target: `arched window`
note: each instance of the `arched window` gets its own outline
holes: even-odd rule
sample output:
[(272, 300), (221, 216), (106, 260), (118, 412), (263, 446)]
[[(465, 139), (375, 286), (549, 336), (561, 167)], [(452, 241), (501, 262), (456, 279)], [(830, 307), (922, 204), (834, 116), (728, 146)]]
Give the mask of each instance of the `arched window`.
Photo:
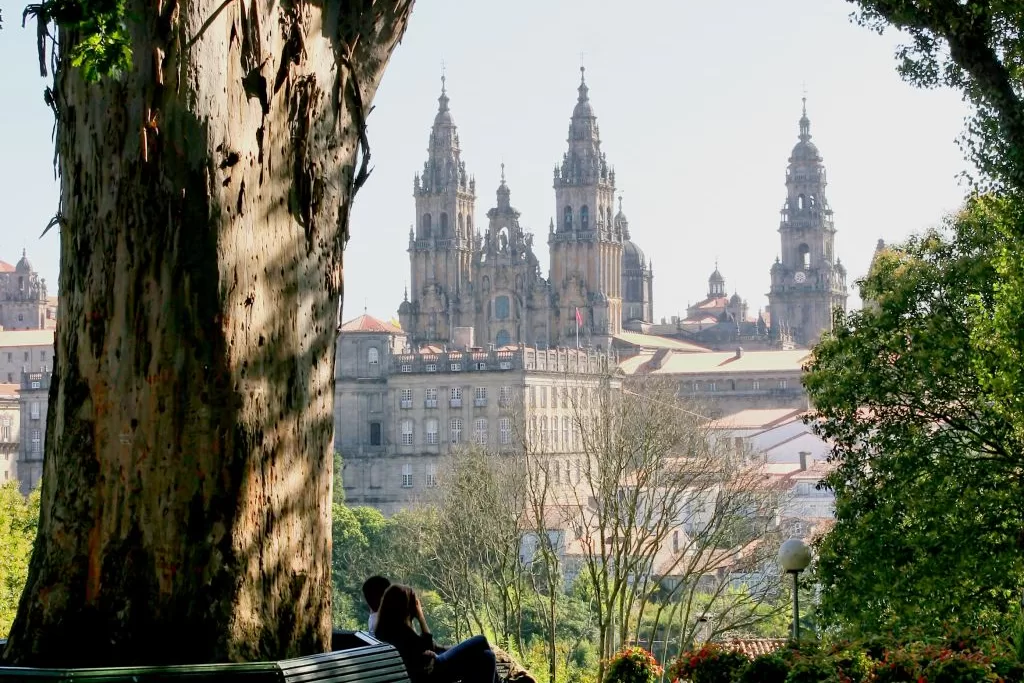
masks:
[(498, 330), (495, 340), (495, 345), (499, 347), (505, 346), (511, 343), (511, 336), (508, 330), (504, 329)]
[(806, 203), (805, 196), (802, 194), (797, 197), (797, 206), (798, 210), (804, 210)]
[(423, 215), (421, 222), (421, 233), (423, 238), (429, 239), (431, 236), (432, 227), (431, 222), (431, 216), (429, 213)]
[(499, 320), (507, 320), (510, 316), (510, 301), (508, 296), (500, 296), (495, 299), (495, 318)]
[(573, 212), (571, 206), (565, 206), (563, 213), (563, 228), (566, 230), (572, 230)]
[(440, 218), (440, 230), (442, 239), (448, 237), (449, 224), (448, 226), (448, 217), (447, 213), (441, 213)]
[(810, 268), (810, 251), (808, 245), (802, 243), (798, 248), (798, 253), (800, 261), (800, 267), (806, 270)]
[(370, 372), (376, 375), (379, 371), (379, 352), (377, 348), (371, 347), (368, 351), (367, 355)]
[(582, 230), (589, 230), (589, 210), (587, 205), (583, 205), (580, 210), (580, 221)]
[(813, 195), (809, 195), (809, 208), (815, 208), (816, 204), (816, 199), (814, 195), (812, 194)]
[(462, 214), (458, 214), (458, 219), (457, 228), (459, 236), (464, 235), (469, 236), (465, 233), (465, 229), (464, 218)]

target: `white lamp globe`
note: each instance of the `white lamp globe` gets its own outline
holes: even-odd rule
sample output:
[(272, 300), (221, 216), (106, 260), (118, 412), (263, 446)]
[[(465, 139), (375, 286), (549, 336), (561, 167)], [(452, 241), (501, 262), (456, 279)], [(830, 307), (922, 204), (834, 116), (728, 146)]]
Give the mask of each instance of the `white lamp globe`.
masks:
[(799, 539), (789, 539), (783, 543), (780, 547), (778, 555), (780, 563), (786, 572), (797, 572), (805, 570), (809, 565), (811, 561), (811, 551), (808, 545)]

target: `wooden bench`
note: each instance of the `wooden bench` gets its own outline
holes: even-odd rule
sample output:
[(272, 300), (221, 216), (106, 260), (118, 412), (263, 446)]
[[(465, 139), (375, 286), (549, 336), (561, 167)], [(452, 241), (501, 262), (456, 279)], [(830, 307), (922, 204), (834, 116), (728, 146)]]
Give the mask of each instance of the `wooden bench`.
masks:
[[(170, 683), (180, 681), (192, 683), (327, 683), (410, 683), (401, 658), (396, 650), (364, 633), (335, 631), (331, 646), (345, 648), (322, 654), (274, 662), (231, 664), (210, 664), (171, 666), (120, 667), (80, 669), (53, 669), (10, 667), (0, 667), (0, 681), (30, 681), (34, 683), (69, 683), (77, 681), (92, 683)], [(0, 641), (0, 649), (6, 642)]]

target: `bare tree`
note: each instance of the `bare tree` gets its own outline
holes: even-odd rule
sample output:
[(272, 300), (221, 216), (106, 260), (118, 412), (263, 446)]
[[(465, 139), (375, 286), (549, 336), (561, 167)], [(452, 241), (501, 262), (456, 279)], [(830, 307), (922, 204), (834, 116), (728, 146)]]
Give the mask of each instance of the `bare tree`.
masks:
[[(669, 609), (689, 616), (710, 575), (723, 575), (735, 561), (758, 552), (773, 518), (771, 498), (760, 484), (760, 467), (712, 436), (708, 419), (676, 398), (673, 384), (645, 378), (618, 386), (617, 378), (609, 375), (598, 390), (573, 392), (572, 413), (579, 440), (582, 467), (576, 481), (565, 487), (583, 570), (593, 584), (600, 653), (603, 661), (631, 638), (640, 639), (645, 605), (657, 599), (655, 634), (664, 604), (676, 596), (685, 596)], [(735, 613), (739, 602), (723, 606), (729, 583), (721, 582), (705, 612)], [(732, 623), (732, 617), (722, 617), (722, 624)], [(599, 679), (605, 674), (602, 662)]]

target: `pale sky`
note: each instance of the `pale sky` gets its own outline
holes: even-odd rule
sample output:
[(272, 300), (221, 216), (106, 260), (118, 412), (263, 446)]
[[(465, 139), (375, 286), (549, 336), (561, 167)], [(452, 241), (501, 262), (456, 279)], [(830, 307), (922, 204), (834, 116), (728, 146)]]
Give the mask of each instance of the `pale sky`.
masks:
[[(378, 317), (394, 317), (409, 276), (407, 235), (414, 218), (412, 175), (422, 168), (440, 87), (441, 63), (446, 64), (448, 92), (467, 168), (477, 179), (476, 225), (484, 227), (504, 161), (513, 206), (522, 211), (521, 223), (536, 234), (535, 249), (547, 275), (547, 225), (554, 211), (552, 167), (561, 160), (578, 81), (581, 52), (605, 152), (616, 173), (633, 239), (653, 259), (655, 318), (672, 316), (703, 297), (717, 257), (730, 292), (738, 291), (755, 311), (766, 304), (770, 268), (779, 250), (779, 211), (785, 198), (784, 175), (788, 154), (796, 141), (801, 96), (806, 83), (811, 132), (828, 168), (827, 196), (835, 214), (837, 256), (847, 265), (851, 282), (865, 273), (878, 238), (894, 241), (935, 224), (959, 204), (966, 191), (956, 175), (967, 166), (955, 142), (968, 110), (954, 91), (919, 91), (899, 80), (893, 55), (898, 35), (880, 36), (849, 21), (853, 5), (843, 0), (736, 0), (721, 2), (630, 0), (418, 0), (405, 41), (397, 49), (378, 92), (368, 124), (374, 172), (356, 200), (346, 258), (345, 320), (367, 310)], [(45, 83), (36, 70), (34, 27), (20, 28), (21, 1), (0, 0), (6, 22), (0, 37), (0, 82), (0, 204), (5, 208), (0, 229), (0, 259), (15, 263), (23, 248), (55, 291), (59, 256), (57, 232), (38, 238), (57, 205), (57, 188), (52, 169), (51, 116), (42, 99)]]

